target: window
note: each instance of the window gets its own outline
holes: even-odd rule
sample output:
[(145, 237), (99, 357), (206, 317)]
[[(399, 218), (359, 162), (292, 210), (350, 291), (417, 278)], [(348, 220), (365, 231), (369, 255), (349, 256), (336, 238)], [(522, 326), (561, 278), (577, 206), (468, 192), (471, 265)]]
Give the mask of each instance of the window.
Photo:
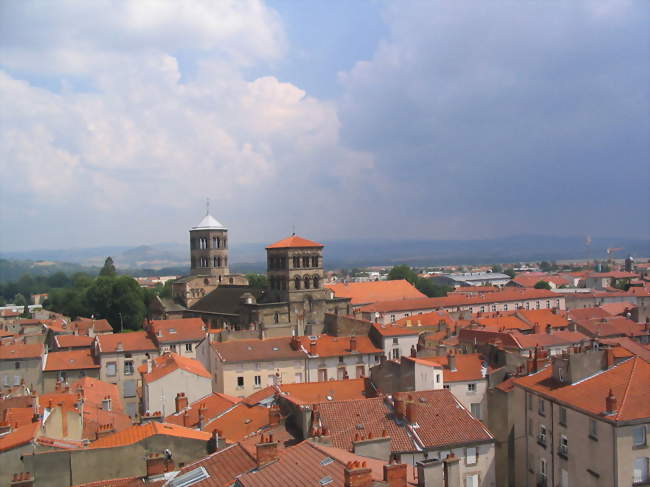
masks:
[(568, 439), (565, 435), (561, 435), (560, 440), (559, 451), (559, 455), (568, 458)]
[(107, 362), (106, 364), (107, 376), (112, 377), (116, 376), (117, 374), (117, 363), (115, 362)]
[(3, 384), (5, 387), (9, 386), (10, 376), (6, 375), (3, 378)]
[(303, 257), (302, 262), (303, 267), (308, 268), (310, 264), (310, 260), (309, 257)]
[(539, 467), (539, 480), (538, 485), (541, 485), (546, 486), (547, 470), (547, 464), (546, 459), (542, 458), (540, 458)]
[(313, 256), (312, 259), (312, 267), (314, 267), (315, 268), (319, 266), (319, 257), (317, 256)]
[(260, 375), (256, 375), (255, 377), (254, 375), (254, 383), (255, 387), (261, 387), (261, 377)]
[(527, 397), (528, 409), (531, 410), (533, 409), (533, 395), (529, 393), (528, 392)]
[(468, 385), (467, 383), (467, 388), (468, 392), (476, 392), (476, 384), (474, 383), (469, 383)]
[(130, 361), (124, 361), (124, 375), (133, 375), (134, 371), (134, 366), (133, 361), (128, 360)]
[(543, 446), (545, 447), (546, 445), (546, 429), (545, 425), (540, 425), (539, 429), (538, 438), (538, 443)]
[(295, 373), (295, 377), (294, 379), (295, 383), (302, 383), (302, 373), (298, 372), (299, 373)]
[(540, 398), (539, 397), (538, 412), (539, 414), (543, 416), (545, 415), (545, 403), (544, 399)]
[(244, 386), (244, 377), (242, 376), (238, 376), (237, 379), (237, 387), (239, 388), (243, 388)]
[(338, 359), (338, 363), (340, 364), (344, 364), (344, 358), (343, 356), (339, 356)]
[(566, 408), (562, 407), (560, 407), (559, 410), (559, 424), (565, 426), (567, 425), (567, 413)]
[(443, 387), (443, 389), (445, 389), (449, 390), (450, 388), (449, 384), (444, 384)]
[(310, 289), (311, 285), (310, 287), (311, 280), (307, 275), (304, 279), (304, 288), (306, 289)]
[(391, 313), (390, 318), (391, 323), (394, 323), (396, 321), (395, 316), (396, 315), (392, 314)]
[(435, 374), (435, 381), (436, 383), (440, 383), (441, 379), (441, 375), (439, 374)]
[(337, 370), (337, 380), (342, 380), (345, 378), (346, 370), (344, 367), (339, 367)]
[(319, 382), (323, 382), (327, 381), (328, 378), (327, 369), (319, 369), (318, 372), (318, 380)]
[(478, 419), (481, 419), (481, 407), (480, 403), (472, 403), (470, 404), (471, 414)]
[(361, 378), (365, 376), (365, 366), (363, 365), (359, 365), (357, 366), (356, 367), (356, 378)]
[(536, 301), (536, 306), (535, 304), (536, 309), (540, 309), (540, 301)]
[(399, 348), (394, 348), (392, 351), (392, 359), (395, 360), (399, 359), (400, 357), (400, 352)]
[(319, 276), (314, 276), (313, 281), (313, 287), (314, 289), (318, 289), (320, 287)]
[(295, 289), (298, 290), (301, 288), (301, 278), (298, 276), (296, 276), (294, 282), (295, 280)]
[(15, 363), (15, 369), (20, 369), (20, 363), (21, 362), (17, 361)]
[(185, 347), (186, 352), (192, 352), (193, 347), (192, 343), (187, 343), (186, 342)]
[(637, 447), (646, 446), (646, 429), (644, 425), (634, 427), (633, 434), (633, 446)]
[(647, 482), (649, 479), (649, 457), (637, 457), (634, 462), (633, 479), (634, 483)]
[(467, 448), (466, 449), (466, 465), (475, 465), (477, 462), (477, 448), (475, 447), (469, 447)]
[(21, 377), (19, 376), (14, 376), (14, 386), (19, 386), (21, 382)]
[(124, 381), (123, 382), (123, 397), (127, 398), (130, 397), (135, 397), (136, 395), (136, 381), (134, 380), (126, 380)]
[(479, 474), (477, 473), (472, 473), (474, 474), (470, 474), (465, 477), (465, 486), (463, 487), (478, 487), (479, 485)]
[(394, 345), (398, 345), (399, 343), (399, 342), (398, 338), (394, 338), (393, 337), (392, 342)]
[(503, 306), (503, 310), (506, 311), (508, 311), (508, 304), (504, 304)]
[(597, 440), (598, 438), (598, 426), (596, 420), (590, 418), (589, 423), (589, 438)]

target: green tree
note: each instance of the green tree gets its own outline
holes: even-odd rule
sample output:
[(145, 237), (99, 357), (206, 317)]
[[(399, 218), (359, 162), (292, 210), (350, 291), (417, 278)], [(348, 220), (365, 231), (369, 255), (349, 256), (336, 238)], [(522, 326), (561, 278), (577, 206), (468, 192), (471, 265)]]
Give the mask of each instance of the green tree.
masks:
[(14, 296), (13, 303), (14, 305), (19, 306), (24, 306), (27, 304), (27, 300), (23, 294), (19, 293), (18, 293)]
[(537, 282), (534, 287), (536, 289), (542, 289), (551, 290), (551, 286), (550, 285), (547, 281), (541, 280)]
[(250, 273), (245, 275), (248, 280), (249, 286), (256, 289), (266, 289), (268, 286), (267, 277), (262, 274)]
[(5, 296), (0, 295), (0, 306), (4, 306), (6, 305), (6, 301), (4, 297)]
[(511, 267), (504, 270), (503, 273), (507, 275), (512, 279), (514, 278), (516, 274), (514, 270), (515, 269)]
[(552, 264), (546, 261), (542, 261), (540, 264), (540, 270), (543, 272), (550, 272), (552, 269)]
[(497, 273), (503, 273), (503, 267), (499, 264), (493, 264), (491, 268), (492, 272)]
[(171, 279), (165, 282), (159, 289), (158, 287), (158, 295), (162, 298), (171, 298), (172, 296), (172, 288), (173, 280)]
[(448, 286), (440, 285), (434, 283), (432, 279), (428, 278), (418, 278), (416, 281), (415, 286), (418, 290), (424, 294), (429, 297), (440, 297), (447, 296), (447, 293), (453, 290), (453, 288)]
[(104, 265), (100, 271), (99, 275), (102, 276), (110, 277), (114, 277), (116, 274), (116, 270), (112, 257), (108, 256), (105, 261)]
[(396, 280), (405, 279), (412, 284), (416, 285), (415, 284), (418, 278), (418, 277), (414, 270), (410, 266), (406, 265), (398, 265), (394, 266), (388, 274), (388, 280)]

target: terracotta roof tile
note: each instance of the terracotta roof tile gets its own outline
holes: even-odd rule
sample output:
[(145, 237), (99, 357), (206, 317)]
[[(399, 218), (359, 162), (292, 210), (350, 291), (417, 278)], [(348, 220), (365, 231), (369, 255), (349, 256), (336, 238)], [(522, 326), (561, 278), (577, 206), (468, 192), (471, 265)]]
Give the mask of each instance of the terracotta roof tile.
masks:
[(46, 361), (43, 370), (46, 371), (71, 370), (94, 369), (100, 368), (100, 365), (95, 361), (91, 349), (80, 349), (76, 350), (52, 352), (47, 355)]
[(175, 353), (165, 353), (165, 354), (153, 360), (153, 367), (150, 373), (146, 372), (147, 368), (146, 364), (141, 365), (138, 369), (142, 374), (142, 378), (145, 383), (151, 383), (161, 378), (178, 369), (206, 378), (212, 378), (211, 374), (206, 370), (202, 363), (197, 360), (182, 356)]
[(369, 304), (379, 301), (386, 301), (411, 298), (422, 298), (426, 296), (415, 288), (412, 284), (405, 280), (390, 280), (386, 281), (381, 281), (359, 282), (347, 283), (327, 284), (326, 287), (334, 291), (336, 297), (343, 298), (350, 298), (353, 305)]
[(373, 328), (382, 336), (392, 336), (413, 335), (417, 335), (426, 331), (423, 326), (401, 326), (393, 324), (387, 324), (373, 323)]
[[(375, 346), (368, 336), (338, 337), (324, 334), (316, 336), (314, 341), (313, 337), (306, 336), (296, 337), (295, 339), (305, 352), (311, 354), (311, 342), (316, 341), (316, 355), (322, 357), (328, 357), (349, 355), (362, 354), (379, 354), (383, 351)], [(356, 342), (355, 350), (351, 351), (351, 343)]]
[(605, 311), (611, 315), (623, 315), (627, 312), (637, 308), (636, 304), (629, 302), (613, 302), (611, 303), (605, 303), (600, 306), (601, 309)]
[(277, 337), (279, 338), (240, 340), (236, 340), (225, 342), (213, 342), (212, 346), (222, 361), (227, 362), (256, 361), (283, 359), (303, 359), (307, 356), (304, 351), (294, 349), (291, 344), (292, 337)]
[(278, 389), (274, 386), (266, 386), (243, 399), (242, 402), (250, 406), (257, 405), (262, 401), (268, 399), (272, 397), (277, 393), (278, 393)]
[(232, 485), (236, 477), (257, 467), (257, 463), (254, 457), (249, 454), (240, 444), (233, 444), (183, 468), (179, 471), (178, 476), (188, 473), (195, 469), (202, 467), (207, 471), (209, 477), (191, 485), (198, 487), (224, 487)]
[(153, 320), (151, 323), (151, 328), (156, 340), (160, 343), (188, 342), (199, 341), (205, 337), (206, 334), (204, 322), (199, 318), (182, 318), (184, 319), (160, 320)]
[(42, 356), (44, 352), (44, 344), (28, 344), (16, 343), (14, 344), (6, 344), (0, 345), (0, 360), (25, 359), (34, 358), (38, 358)]
[(644, 330), (644, 326), (626, 318), (618, 316), (611, 316), (607, 318), (587, 320), (578, 320), (577, 325), (578, 329), (589, 336), (607, 337), (620, 336), (645, 336), (649, 333)]
[(95, 338), (99, 346), (100, 353), (114, 353), (124, 351), (124, 352), (143, 351), (156, 351), (157, 347), (145, 331), (137, 331), (137, 332), (101, 335)]
[[(623, 362), (582, 381), (567, 385), (556, 382), (552, 377), (552, 367), (547, 367), (538, 373), (516, 379), (514, 384), (532, 390), (591, 414), (600, 416), (605, 421), (624, 421), (650, 418), (650, 364), (639, 357), (634, 357)], [(617, 399), (618, 409), (615, 414), (605, 415), (605, 400), (611, 390)]]
[(144, 478), (138, 477), (128, 477), (126, 478), (122, 478), (105, 480), (101, 480), (93, 482), (83, 484), (79, 484), (74, 487), (143, 487), (150, 484), (145, 482)]
[(104, 399), (108, 395), (111, 399), (111, 407), (112, 411), (123, 411), (123, 405), (120, 393), (117, 385), (113, 384), (89, 377), (85, 377), (70, 384), (70, 391), (74, 393), (80, 390), (83, 391), (83, 397), (86, 402), (97, 406), (101, 406)]
[(0, 437), (0, 452), (2, 452), (21, 446), (30, 442), (34, 439), (41, 423), (35, 422), (12, 430), (12, 431)]
[(130, 445), (152, 436), (161, 435), (184, 438), (197, 440), (208, 441), (211, 437), (210, 433), (205, 432), (183, 427), (178, 425), (166, 423), (159, 423), (154, 421), (141, 425), (136, 425), (122, 431), (100, 438), (91, 444), (91, 448), (108, 448), (112, 447)]
[(360, 308), (364, 312), (381, 312), (419, 310), (431, 309), (472, 305), (476, 305), (536, 299), (558, 299), (564, 297), (549, 290), (529, 289), (516, 289), (512, 288), (503, 290), (499, 292), (488, 293), (477, 296), (468, 296), (458, 295), (442, 297), (424, 298), (419, 298), (379, 302)]
[(487, 364), (482, 356), (477, 353), (472, 354), (456, 354), (456, 371), (452, 371), (448, 365), (448, 356), (446, 355), (431, 357), (421, 357), (425, 361), (439, 365), (443, 367), (443, 379), (445, 383), (450, 382), (472, 381), (485, 380), (488, 369), (483, 367)]
[(87, 334), (92, 327), (95, 333), (112, 333), (113, 329), (109, 322), (105, 319), (97, 319), (85, 318), (81, 317), (71, 323), (72, 327), (77, 330), (83, 334)]
[(568, 280), (563, 278), (559, 276), (550, 275), (542, 273), (524, 273), (522, 274), (518, 274), (512, 281), (526, 288), (533, 288), (540, 281), (544, 281), (555, 284), (557, 286), (565, 286), (571, 284)]
[(219, 393), (215, 393), (192, 403), (186, 410), (170, 415), (165, 418), (167, 422), (187, 427), (197, 427), (199, 423), (199, 409), (204, 407), (204, 413), (206, 421), (212, 420), (225, 412), (241, 400)]
[(622, 348), (628, 351), (632, 355), (636, 355), (643, 359), (647, 362), (650, 362), (650, 347), (644, 345), (627, 337), (620, 337), (616, 338), (603, 338), (599, 341), (604, 344), (617, 345)]
[(394, 325), (407, 327), (412, 326), (421, 326), (432, 327), (444, 324), (453, 329), (456, 325), (456, 321), (447, 311), (441, 310), (405, 317), (395, 322)]
[(517, 341), (521, 349), (530, 349), (536, 346), (544, 347), (563, 346), (568, 346), (574, 344), (578, 344), (583, 341), (586, 342), (591, 339), (584, 334), (576, 331), (563, 330), (565, 331), (555, 331), (551, 334), (545, 333), (530, 334), (512, 333), (513, 338)]
[(27, 425), (31, 423), (34, 416), (34, 407), (15, 407), (5, 409), (3, 414), (0, 418), (1, 422), (5, 424), (11, 425), (14, 427), (19, 427)]
[(533, 310), (517, 310), (515, 315), (532, 326), (538, 324), (544, 329), (548, 323), (554, 328), (563, 328), (569, 325), (568, 313), (563, 310), (535, 309)]
[(301, 237), (296, 235), (293, 235), (289, 237), (274, 243), (266, 247), (267, 249), (284, 248), (299, 248), (316, 247), (320, 248), (324, 247), (324, 245)]
[(281, 396), (297, 404), (311, 404), (332, 401), (342, 401), (363, 399), (368, 396), (366, 394), (367, 386), (366, 379), (360, 378), (358, 379), (353, 379), (319, 382), (284, 384), (277, 386)]
[(579, 308), (573, 309), (568, 311), (568, 315), (571, 319), (576, 320), (586, 320), (594, 318), (605, 318), (611, 316), (608, 312), (599, 307), (589, 307), (587, 308)]
[(57, 347), (62, 348), (87, 348), (91, 346), (95, 338), (89, 336), (81, 335), (56, 335), (54, 338)]
[(210, 432), (217, 430), (221, 438), (225, 438), (229, 442), (236, 442), (256, 432), (261, 428), (269, 424), (269, 409), (261, 406), (254, 406), (250, 407), (243, 403), (240, 403), (215, 420), (208, 423), (204, 429)]

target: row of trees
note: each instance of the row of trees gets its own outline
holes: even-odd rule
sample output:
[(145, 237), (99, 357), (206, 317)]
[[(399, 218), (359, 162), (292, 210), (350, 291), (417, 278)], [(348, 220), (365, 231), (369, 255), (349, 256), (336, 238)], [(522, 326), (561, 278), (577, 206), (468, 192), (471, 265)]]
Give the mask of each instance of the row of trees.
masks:
[(413, 268), (407, 265), (399, 265), (392, 268), (388, 275), (388, 279), (391, 280), (405, 279), (418, 289), (422, 293), (429, 297), (439, 297), (446, 296), (448, 292), (453, 291), (453, 287), (436, 284), (429, 278), (420, 277)]

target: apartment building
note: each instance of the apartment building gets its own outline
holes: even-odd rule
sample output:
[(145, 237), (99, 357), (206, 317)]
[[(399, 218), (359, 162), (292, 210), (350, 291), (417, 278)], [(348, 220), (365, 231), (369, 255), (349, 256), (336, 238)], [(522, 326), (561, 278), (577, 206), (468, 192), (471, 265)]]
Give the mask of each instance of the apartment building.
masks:
[(137, 374), (137, 367), (158, 356), (158, 348), (145, 330), (131, 333), (109, 334), (96, 336), (94, 344), (94, 353), (100, 364), (100, 380), (117, 385), (122, 396), (127, 414), (132, 417), (138, 412), (139, 401), (137, 390), (142, 383)]
[(648, 397), (650, 378), (650, 364), (639, 357), (633, 357), (614, 365), (611, 352), (595, 349), (552, 357), (552, 365), (536, 373), (513, 380), (515, 484), (520, 486), (607, 487), (646, 485), (650, 482), (648, 471), (650, 452), (648, 437), (650, 426), (650, 401)]
[(43, 344), (29, 344), (12, 342), (0, 346), (0, 386), (5, 389), (20, 385), (22, 383), (29, 387), (33, 386), (36, 390), (40, 390), (42, 382), (42, 362), (45, 349)]
[(158, 347), (161, 354), (169, 352), (178, 354), (178, 355), (194, 359), (196, 358), (196, 347), (206, 335), (206, 327), (203, 321), (199, 318), (182, 318), (184, 319), (154, 320), (146, 327), (151, 334)]

